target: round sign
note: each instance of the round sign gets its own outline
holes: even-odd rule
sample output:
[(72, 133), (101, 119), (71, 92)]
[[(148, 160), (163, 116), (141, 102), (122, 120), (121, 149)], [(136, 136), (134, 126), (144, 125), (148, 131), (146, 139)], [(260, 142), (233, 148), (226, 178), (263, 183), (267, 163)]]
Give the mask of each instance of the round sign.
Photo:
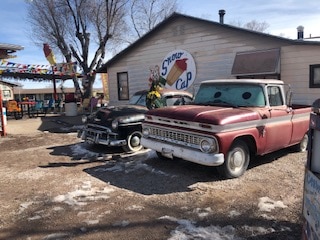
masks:
[(170, 89), (185, 90), (192, 86), (195, 79), (196, 73), (196, 67), (195, 62), (191, 54), (184, 50), (179, 49), (171, 52), (166, 55), (162, 62), (160, 69), (160, 74), (166, 81), (165, 87)]

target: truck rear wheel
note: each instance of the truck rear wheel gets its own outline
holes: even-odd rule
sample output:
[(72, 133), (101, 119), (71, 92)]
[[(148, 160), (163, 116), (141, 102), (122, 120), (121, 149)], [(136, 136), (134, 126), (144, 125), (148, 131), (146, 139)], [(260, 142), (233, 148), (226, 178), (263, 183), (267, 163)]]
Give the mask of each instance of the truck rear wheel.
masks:
[(127, 137), (127, 145), (123, 146), (124, 151), (129, 152), (135, 152), (139, 151), (144, 147), (141, 145), (141, 141), (142, 133), (139, 131), (132, 131)]
[(232, 145), (225, 159), (225, 160), (224, 164), (218, 167), (218, 171), (221, 176), (225, 178), (235, 178), (239, 177), (244, 174), (244, 173), (248, 167), (250, 159), (250, 155), (248, 146), (246, 145), (244, 141), (240, 140), (236, 140)]

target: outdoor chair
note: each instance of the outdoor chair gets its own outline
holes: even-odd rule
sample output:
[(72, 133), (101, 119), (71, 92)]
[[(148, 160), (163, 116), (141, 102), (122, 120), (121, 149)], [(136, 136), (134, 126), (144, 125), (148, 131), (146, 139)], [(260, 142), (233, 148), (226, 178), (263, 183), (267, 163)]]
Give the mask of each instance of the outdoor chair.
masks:
[(38, 114), (43, 114), (43, 116), (46, 116), (47, 109), (44, 106), (44, 101), (40, 100), (36, 100), (36, 102), (33, 110), (37, 117), (40, 115)]
[(9, 100), (6, 104), (7, 116), (13, 115), (15, 119), (19, 119), (22, 118), (22, 110), (18, 105), (17, 101), (13, 100)]

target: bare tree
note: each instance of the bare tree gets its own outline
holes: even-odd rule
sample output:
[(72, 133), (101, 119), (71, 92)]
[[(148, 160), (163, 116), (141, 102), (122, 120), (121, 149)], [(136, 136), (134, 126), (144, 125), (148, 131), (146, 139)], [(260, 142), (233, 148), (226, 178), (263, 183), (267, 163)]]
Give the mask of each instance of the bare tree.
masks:
[[(66, 62), (70, 63), (76, 60), (83, 70), (83, 74), (86, 81), (82, 81), (83, 93), (83, 97), (89, 97), (92, 93), (92, 87), (95, 80), (95, 70), (100, 67), (106, 54), (106, 44), (114, 39), (121, 39), (122, 30), (125, 26), (125, 8), (128, 0), (34, 0), (26, 3), (28, 3), (28, 17), (32, 31), (32, 38), (39, 44), (47, 43), (54, 49), (58, 49), (63, 56)], [(72, 79), (77, 90), (81, 92), (80, 87), (76, 78)], [(95, 42), (90, 42), (91, 39), (95, 39)]]
[(131, 0), (130, 5), (130, 13), (131, 23), (133, 27), (136, 36), (139, 38), (144, 34), (152, 29), (167, 17), (177, 10), (177, 0)]
[(248, 22), (244, 24), (243, 24), (239, 21), (235, 22), (231, 22), (230, 25), (234, 25), (235, 26), (244, 28), (250, 30), (260, 32), (264, 32), (264, 34), (269, 27), (269, 24), (265, 22), (259, 22), (255, 20), (251, 20), (253, 21)]
[(244, 23), (244, 28), (255, 31), (260, 32), (264, 32), (269, 28), (269, 24), (265, 22), (259, 22), (255, 20), (253, 20), (249, 22), (245, 24)]
[[(31, 28), (30, 35), (33, 40), (40, 46), (44, 43), (48, 43), (54, 50), (58, 50), (68, 64), (76, 60), (83, 71), (84, 79), (82, 82), (83, 92), (83, 97), (90, 97), (92, 93), (92, 87), (95, 80), (95, 72), (102, 64), (106, 55), (106, 49), (114, 49), (113, 46), (117, 46), (117, 51), (123, 47), (125, 43), (130, 43), (134, 40), (153, 28), (166, 17), (175, 11), (177, 7), (176, 0), (34, 0), (25, 2), (28, 4), (28, 19)], [(75, 77), (73, 81), (77, 91), (81, 92), (79, 84)], [(134, 29), (134, 33), (128, 35), (129, 29)], [(129, 20), (126, 14), (129, 10), (131, 12)]]

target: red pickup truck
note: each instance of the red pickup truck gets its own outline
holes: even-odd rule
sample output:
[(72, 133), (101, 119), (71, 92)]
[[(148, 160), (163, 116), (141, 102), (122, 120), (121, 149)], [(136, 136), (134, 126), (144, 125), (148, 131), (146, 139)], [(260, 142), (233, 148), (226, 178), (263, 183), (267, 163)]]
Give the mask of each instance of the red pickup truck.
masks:
[(244, 174), (252, 158), (257, 155), (263, 155), (284, 148), (295, 145), (299, 151), (305, 151), (307, 147), (309, 122), (311, 106), (287, 104), (287, 98), (292, 99), (283, 82), (279, 80), (253, 79), (223, 79), (221, 80), (210, 80), (202, 82), (193, 102), (189, 105), (149, 110), (142, 125), (143, 129), (142, 146), (155, 150), (160, 158), (179, 158), (196, 163), (208, 166), (217, 166), (219, 174), (226, 178), (235, 178)]

